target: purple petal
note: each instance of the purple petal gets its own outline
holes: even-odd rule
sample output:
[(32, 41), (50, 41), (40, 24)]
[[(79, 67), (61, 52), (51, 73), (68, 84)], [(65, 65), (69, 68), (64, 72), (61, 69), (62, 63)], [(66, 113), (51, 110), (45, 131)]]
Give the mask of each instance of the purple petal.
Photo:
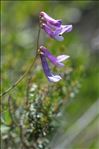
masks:
[(61, 25), (61, 27), (56, 29), (55, 33), (54, 34), (54, 39), (58, 40), (59, 41), (63, 41), (64, 39), (65, 38), (61, 35), (65, 32), (70, 32), (72, 29), (72, 25)]
[(51, 54), (48, 50), (48, 49), (43, 46), (40, 46), (40, 49), (49, 60), (55, 65), (57, 60), (57, 58)]
[(62, 24), (61, 20), (56, 20), (47, 15), (45, 12), (41, 12), (40, 15), (40, 21), (41, 25), (44, 30), (50, 37), (55, 39), (59, 41), (63, 41), (64, 39), (65, 38), (61, 35), (65, 32), (70, 32), (72, 29), (72, 25), (62, 25)]
[(50, 37), (55, 39), (59, 41), (63, 41), (64, 39), (65, 38), (61, 35), (65, 32), (70, 32), (72, 29), (72, 25), (61, 25), (61, 27), (52, 27), (51, 25), (49, 26), (46, 24), (42, 24), (42, 27), (44, 30)]
[(58, 75), (56, 75), (52, 74), (49, 68), (45, 55), (41, 54), (40, 55), (40, 56), (42, 64), (43, 69), (46, 76), (50, 82), (57, 82), (62, 78)]
[(45, 24), (43, 24), (42, 27), (47, 34), (52, 38), (54, 38), (54, 33), (50, 27)]
[(40, 14), (41, 18), (42, 16), (44, 20), (52, 25), (59, 27), (62, 23), (61, 20), (56, 20), (47, 15), (45, 12), (41, 12)]
[(46, 60), (46, 57), (42, 54), (40, 54), (40, 58), (41, 58), (42, 65), (44, 72), (47, 77), (50, 76), (51, 76), (51, 74), (48, 64)]
[(44, 54), (54, 65), (59, 66), (64, 66), (64, 64), (59, 62), (63, 61), (63, 58), (65, 61), (66, 57), (65, 55), (61, 56), (59, 56), (59, 58), (52, 55), (48, 50), (48, 49), (42, 46), (41, 45), (40, 49)]
[(60, 27), (59, 29), (58, 27), (54, 32), (53, 28), (52, 28), (45, 24), (43, 24), (42, 27), (44, 30), (50, 37), (55, 39), (59, 41), (63, 41), (64, 39), (64, 37), (60, 35), (61, 31)]
[(59, 41), (63, 41), (64, 39), (64, 37), (60, 35), (60, 34), (62, 30), (62, 28), (61, 27), (57, 28), (54, 32), (54, 39), (58, 40)]

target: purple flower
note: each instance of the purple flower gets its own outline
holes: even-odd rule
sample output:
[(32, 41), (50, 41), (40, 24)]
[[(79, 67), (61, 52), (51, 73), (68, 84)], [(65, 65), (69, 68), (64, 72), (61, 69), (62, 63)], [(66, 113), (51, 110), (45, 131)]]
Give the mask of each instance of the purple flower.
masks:
[(40, 19), (41, 21), (46, 23), (47, 24), (52, 25), (58, 27), (56, 26), (60, 27), (62, 23), (61, 20), (56, 20), (47, 15), (45, 12), (40, 12)]
[(55, 75), (51, 72), (46, 59), (45, 55), (41, 54), (40, 55), (40, 56), (42, 64), (43, 69), (46, 76), (50, 82), (57, 82), (62, 78), (58, 75)]
[(66, 55), (61, 55), (57, 57), (53, 56), (44, 46), (41, 46), (40, 49), (40, 56), (42, 64), (43, 69), (45, 74), (49, 81), (53, 82), (57, 82), (61, 79), (62, 79), (59, 75), (55, 75), (51, 72), (46, 59), (47, 57), (54, 65), (59, 66), (63, 66), (65, 65), (62, 63), (60, 63), (68, 58), (70, 57)]
[(57, 57), (53, 56), (48, 50), (48, 49), (43, 46), (40, 46), (40, 50), (52, 63), (57, 66), (63, 66), (65, 65), (62, 63), (60, 63), (68, 58), (70, 57), (67, 55), (61, 55)]
[(40, 24), (42, 28), (50, 37), (55, 39), (59, 41), (65, 40), (64, 39), (64, 37), (62, 36), (64, 32), (70, 32), (72, 29), (72, 25), (62, 25), (62, 24), (61, 20), (56, 20), (47, 15), (45, 12), (41, 12), (40, 15)]

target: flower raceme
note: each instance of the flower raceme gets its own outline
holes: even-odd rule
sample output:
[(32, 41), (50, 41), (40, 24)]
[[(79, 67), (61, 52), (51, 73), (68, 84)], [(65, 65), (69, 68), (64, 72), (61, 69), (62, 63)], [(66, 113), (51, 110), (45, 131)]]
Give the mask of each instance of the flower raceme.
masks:
[(45, 12), (40, 12), (40, 25), (43, 30), (52, 38), (57, 40), (60, 41), (64, 40), (63, 33), (68, 32), (70, 32), (72, 29), (72, 25), (62, 25), (62, 21), (60, 20), (56, 20), (47, 15)]
[[(49, 36), (50, 37), (59, 41), (61, 41), (65, 38), (62, 35), (64, 34), (62, 33), (69, 32), (72, 30), (72, 25), (62, 25), (62, 21), (60, 20), (56, 20), (47, 15), (45, 12), (40, 12), (39, 19), (40, 17), (40, 26)], [(50, 53), (48, 49), (43, 46), (40, 46), (39, 51), (38, 49), (40, 56), (42, 65), (44, 72), (46, 76), (50, 82), (57, 82), (62, 79), (60, 75), (56, 75), (52, 73), (50, 69), (48, 64), (47, 59), (49, 59), (49, 60), (53, 65), (61, 67), (65, 65), (61, 62), (69, 58), (69, 56), (67, 55), (61, 55), (56, 57)]]
[(48, 58), (52, 64), (56, 65), (54, 66), (58, 66), (61, 67), (65, 65), (61, 62), (69, 58), (69, 56), (67, 55), (61, 55), (57, 57), (53, 56), (48, 50), (48, 49), (43, 46), (40, 46), (40, 50), (39, 48), (40, 52), (40, 56), (43, 69), (46, 76), (50, 82), (57, 82), (62, 79), (61, 76), (53, 74), (50, 69), (48, 65), (47, 59), (45, 58)]

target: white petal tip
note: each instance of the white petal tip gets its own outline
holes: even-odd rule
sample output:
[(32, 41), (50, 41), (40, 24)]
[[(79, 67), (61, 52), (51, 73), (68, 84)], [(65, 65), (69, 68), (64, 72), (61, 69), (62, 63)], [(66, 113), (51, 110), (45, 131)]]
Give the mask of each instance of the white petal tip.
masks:
[(64, 37), (60, 35), (58, 35), (54, 37), (55, 39), (59, 41), (63, 41), (64, 39)]
[(59, 75), (55, 75), (55, 77), (53, 74), (52, 76), (48, 76), (49, 81), (53, 82), (57, 82), (61, 80), (62, 79)]
[(65, 55), (61, 55), (57, 57), (58, 62), (61, 62), (69, 58), (71, 56)]
[(71, 32), (73, 28), (73, 26), (72, 25), (68, 25), (68, 27), (67, 32)]

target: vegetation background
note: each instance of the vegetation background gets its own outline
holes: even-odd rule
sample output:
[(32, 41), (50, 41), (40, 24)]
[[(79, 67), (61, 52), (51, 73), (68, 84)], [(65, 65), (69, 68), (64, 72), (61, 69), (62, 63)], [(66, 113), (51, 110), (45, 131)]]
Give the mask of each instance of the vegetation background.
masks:
[(35, 55), (36, 46), (38, 30), (39, 16), (40, 11), (44, 11), (52, 17), (58, 19), (62, 19), (64, 24), (73, 24), (73, 31), (69, 33), (64, 33), (64, 42), (59, 42), (48, 38), (45, 33), (41, 30), (40, 39), (40, 44), (46, 47), (55, 55), (65, 54), (70, 55), (70, 59), (65, 62), (65, 68), (60, 69), (50, 66), (54, 71), (62, 75), (63, 79), (57, 83), (49, 83), (44, 75), (41, 64), (40, 59), (38, 58), (33, 68), (26, 78), (8, 94), (2, 97), (1, 104), (1, 149), (26, 149), (24, 148), (33, 149), (98, 149), (99, 147), (99, 65), (98, 61), (99, 53), (99, 2), (94, 0), (84, 1), (27, 1), (2, 1), (1, 2), (1, 84), (2, 82), (1, 91), (3, 92), (11, 86), (17, 80), (22, 76), (29, 66)]

